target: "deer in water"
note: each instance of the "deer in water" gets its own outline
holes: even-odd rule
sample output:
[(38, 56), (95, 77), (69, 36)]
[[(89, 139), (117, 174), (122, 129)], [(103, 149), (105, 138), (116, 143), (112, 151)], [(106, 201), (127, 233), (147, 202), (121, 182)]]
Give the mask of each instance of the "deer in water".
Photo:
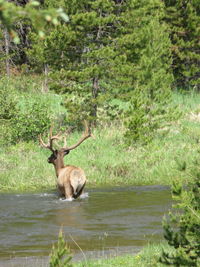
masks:
[(48, 159), (48, 163), (52, 163), (54, 166), (57, 178), (57, 186), (60, 194), (67, 199), (70, 200), (78, 198), (82, 194), (86, 181), (86, 177), (84, 172), (81, 168), (70, 165), (64, 165), (64, 157), (72, 150), (76, 148), (84, 141), (91, 136), (91, 132), (89, 127), (85, 121), (85, 132), (77, 143), (71, 146), (66, 146), (66, 135), (64, 138), (64, 146), (58, 149), (53, 149), (53, 144), (54, 140), (61, 140), (61, 133), (54, 135), (52, 133), (52, 126), (50, 129), (49, 140), (48, 144), (45, 144), (42, 139), (41, 135), (39, 135), (39, 142), (42, 147), (49, 149), (52, 153)]

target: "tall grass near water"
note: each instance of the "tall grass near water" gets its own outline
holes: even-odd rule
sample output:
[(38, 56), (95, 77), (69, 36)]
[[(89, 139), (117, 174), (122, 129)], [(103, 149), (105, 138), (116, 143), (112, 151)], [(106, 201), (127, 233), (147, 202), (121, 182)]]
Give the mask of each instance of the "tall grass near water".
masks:
[[(87, 140), (76, 149), (70, 152), (65, 158), (65, 163), (79, 166), (84, 169), (88, 180), (87, 187), (109, 186), (142, 185), (149, 185), (158, 184), (167, 185), (171, 184), (173, 180), (186, 180), (190, 179), (188, 171), (192, 168), (194, 159), (199, 157), (199, 153), (200, 149), (198, 135), (200, 131), (200, 125), (196, 121), (192, 121), (188, 118), (184, 118), (172, 127), (166, 135), (161, 135), (154, 139), (153, 142), (145, 146), (125, 147), (123, 141), (123, 126), (111, 126), (93, 130), (94, 137)], [(2, 148), (0, 152), (0, 177), (1, 191), (42, 190), (49, 190), (55, 188), (55, 173), (53, 165), (47, 163), (47, 159), (51, 152), (47, 150), (40, 148), (38, 143), (29, 142), (31, 143), (21, 143), (11, 146)], [(77, 132), (72, 135), (69, 141), (70, 145), (74, 143), (80, 138), (81, 133)], [(182, 171), (185, 165), (187, 165), (187, 171)]]
[[(111, 186), (142, 185), (152, 185), (156, 184), (169, 185), (175, 180), (182, 180), (186, 181), (190, 179), (189, 172), (193, 165), (194, 159), (199, 157), (200, 145), (200, 94), (194, 93), (182, 93), (174, 92), (173, 97), (174, 103), (178, 105), (182, 113), (182, 117), (171, 125), (165, 129), (160, 129), (157, 135), (152, 142), (145, 146), (137, 145), (128, 148), (124, 144), (124, 136), (125, 129), (123, 123), (118, 121), (111, 123), (105, 123), (102, 126), (92, 130), (94, 137), (88, 139), (76, 149), (70, 152), (65, 158), (65, 163), (79, 166), (84, 169), (88, 180), (87, 187)], [(10, 191), (55, 190), (55, 172), (53, 166), (47, 163), (47, 159), (51, 152), (40, 148), (38, 142), (19, 142), (17, 145), (2, 146), (0, 150), (0, 179), (1, 191)], [(48, 102), (49, 108), (52, 115), (56, 113), (63, 114), (65, 110), (61, 103), (62, 97), (52, 93), (42, 94), (39, 90), (40, 85), (30, 83), (33, 88), (26, 90), (26, 83), (29, 84), (27, 80), (21, 86), (20, 81), (16, 82), (16, 86), (21, 87), (17, 89), (21, 93), (17, 96), (20, 98), (19, 105), (25, 106), (25, 97), (29, 98), (29, 102), (39, 99), (41, 101)], [(81, 137), (81, 132), (74, 132), (68, 141), (69, 145), (75, 143)], [(188, 169), (184, 172), (181, 170), (186, 169), (186, 164)], [(8, 86), (15, 86), (12, 82)]]

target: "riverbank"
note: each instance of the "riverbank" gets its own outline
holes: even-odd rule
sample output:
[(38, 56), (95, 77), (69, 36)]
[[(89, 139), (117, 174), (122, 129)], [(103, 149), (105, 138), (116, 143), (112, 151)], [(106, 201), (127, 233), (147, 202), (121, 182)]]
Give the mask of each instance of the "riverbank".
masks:
[[(117, 255), (115, 256), (96, 259), (87, 259), (87, 258), (83, 261), (75, 261), (72, 258), (73, 266), (74, 267), (115, 267), (124, 266), (129, 267), (138, 266), (145, 267), (149, 266), (149, 267), (153, 266), (160, 267), (164, 266), (163, 264), (159, 263), (159, 259), (161, 255), (163, 249), (169, 251), (173, 250), (164, 242), (156, 244), (150, 244), (144, 247), (139, 253), (135, 254), (131, 254)], [(12, 258), (8, 260), (0, 260), (0, 264), (5, 267), (11, 267), (15, 266), (16, 267), (21, 266), (19, 267), (24, 267), (28, 265), (30, 267), (34, 266), (41, 267), (49, 267), (49, 257), (23, 257), (21, 258)]]
[(75, 262), (74, 267), (85, 267), (83, 266), (92, 267), (115, 267), (124, 266), (129, 267), (138, 266), (145, 267), (150, 266), (154, 266), (159, 267), (164, 266), (163, 264), (159, 263), (159, 259), (162, 253), (163, 249), (168, 251), (172, 251), (172, 249), (168, 246), (166, 242), (151, 244), (150, 244), (144, 247), (139, 253), (135, 255), (127, 254), (120, 256), (111, 257), (102, 259), (95, 260), (91, 260), (84, 262), (76, 263)]
[[(189, 172), (193, 165), (194, 159), (199, 157), (200, 123), (200, 118), (199, 114), (200, 110), (200, 95), (182, 95), (178, 94), (174, 96), (174, 100), (178, 105), (183, 114), (179, 120), (169, 127), (165, 129), (161, 129), (159, 134), (151, 143), (146, 146), (125, 147), (123, 138), (124, 128), (120, 123), (116, 124), (105, 125), (97, 129), (93, 129), (94, 138), (90, 138), (78, 148), (65, 157), (65, 163), (79, 166), (84, 169), (88, 179), (87, 187), (138, 185), (153, 185), (157, 184), (164, 185), (169, 185), (175, 180), (182, 180), (186, 182), (190, 179)], [(31, 142), (27, 143), (23, 142), (13, 146), (5, 147), (1, 147), (0, 154), (0, 176), (1, 192), (55, 190), (55, 172), (53, 166), (47, 163), (47, 159), (50, 154), (48, 150), (40, 148), (38, 143)], [(80, 137), (81, 133), (74, 133), (68, 142), (74, 144)]]

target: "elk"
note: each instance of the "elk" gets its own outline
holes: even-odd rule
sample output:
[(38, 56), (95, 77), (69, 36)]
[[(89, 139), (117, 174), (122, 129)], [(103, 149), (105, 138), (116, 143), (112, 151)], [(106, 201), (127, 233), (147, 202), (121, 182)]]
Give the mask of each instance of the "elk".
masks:
[(61, 140), (62, 132), (55, 135), (52, 134), (53, 127), (50, 128), (49, 139), (48, 144), (45, 144), (42, 139), (41, 135), (39, 135), (39, 142), (42, 147), (49, 149), (52, 153), (48, 159), (48, 163), (50, 163), (54, 165), (55, 170), (57, 178), (57, 185), (60, 195), (65, 198), (69, 200), (76, 199), (82, 194), (84, 187), (86, 183), (86, 177), (84, 172), (81, 168), (70, 165), (64, 165), (64, 157), (72, 150), (76, 148), (83, 142), (88, 138), (91, 137), (91, 131), (86, 122), (84, 122), (85, 126), (85, 130), (82, 136), (79, 141), (75, 144), (71, 146), (67, 146), (66, 141), (66, 136), (64, 136), (64, 146), (58, 149), (53, 149), (53, 142), (57, 140)]

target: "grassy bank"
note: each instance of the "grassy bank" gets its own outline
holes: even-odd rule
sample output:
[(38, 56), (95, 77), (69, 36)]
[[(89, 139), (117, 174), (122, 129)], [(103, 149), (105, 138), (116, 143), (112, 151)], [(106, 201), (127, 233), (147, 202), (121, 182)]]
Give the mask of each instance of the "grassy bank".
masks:
[(104, 258), (103, 259), (91, 260), (85, 262), (77, 263), (74, 264), (74, 267), (85, 267), (83, 266), (92, 267), (117, 267), (122, 266), (131, 267), (136, 266), (147, 267), (154, 266), (159, 267), (164, 266), (163, 264), (159, 263), (159, 259), (162, 253), (162, 250), (172, 251), (172, 247), (171, 249), (167, 244), (167, 243), (163, 242), (163, 243), (154, 244), (150, 244), (144, 247), (138, 254), (134, 255), (129, 254), (120, 256)]
[[(181, 179), (186, 181), (190, 178), (188, 174), (193, 165), (194, 158), (199, 157), (200, 123), (200, 116), (198, 115), (200, 111), (200, 95), (193, 94), (187, 95), (174, 94), (174, 100), (180, 107), (183, 114), (182, 118), (167, 129), (161, 129), (160, 134), (155, 138), (153, 142), (146, 146), (137, 146), (128, 148), (124, 146), (123, 138), (124, 126), (119, 124), (112, 124), (103, 126), (98, 129), (93, 130), (94, 138), (90, 138), (75, 150), (65, 157), (65, 163), (79, 166), (83, 168), (87, 174), (88, 180), (87, 187), (126, 185), (134, 185), (171, 184), (172, 180)], [(49, 150), (41, 149), (37, 143), (19, 143), (14, 146), (2, 147), (0, 151), (0, 177), (1, 191), (17, 191), (48, 190), (55, 189), (55, 173), (52, 165), (47, 163), (47, 159), (50, 154)], [(75, 143), (82, 133), (74, 133), (70, 138), (69, 143)], [(182, 171), (187, 165), (187, 169), (184, 173)]]

